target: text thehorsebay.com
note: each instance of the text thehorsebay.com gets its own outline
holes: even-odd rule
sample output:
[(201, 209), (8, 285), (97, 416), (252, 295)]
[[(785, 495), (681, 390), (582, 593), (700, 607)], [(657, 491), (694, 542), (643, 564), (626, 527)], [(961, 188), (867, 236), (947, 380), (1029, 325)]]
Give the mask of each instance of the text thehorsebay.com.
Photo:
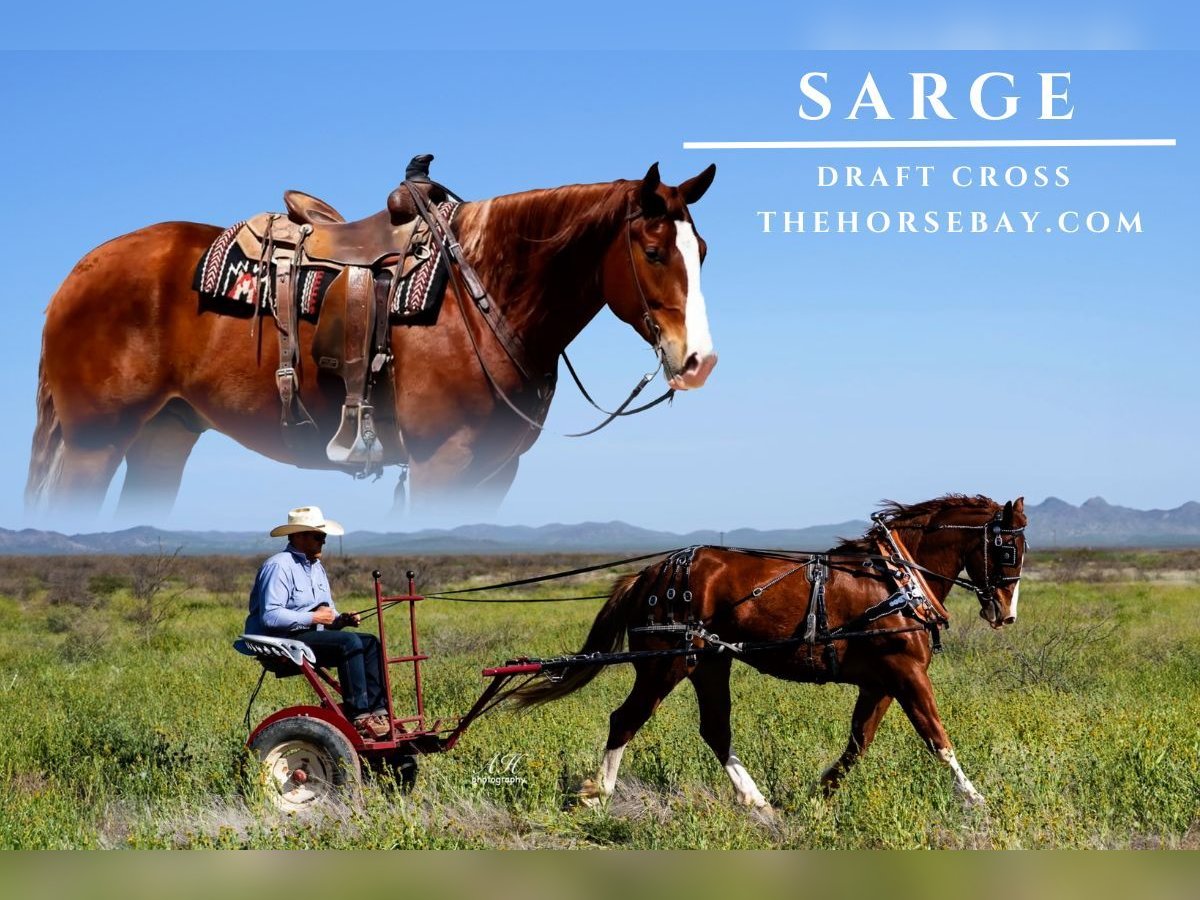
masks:
[[(1059, 199), (1069, 197), (1072, 178), (1069, 166), (1060, 162), (1026, 162), (999, 164), (953, 162), (871, 165), (824, 162), (812, 168), (805, 195), (820, 197), (823, 202), (805, 203), (817, 208), (754, 210), (756, 229), (763, 234), (1125, 234), (1143, 234), (1143, 218), (1141, 210), (1081, 209)], [(1023, 110), (1015, 75), (1002, 72), (986, 72), (971, 80), (968, 102), (955, 107), (947, 96), (949, 81), (937, 72), (912, 72), (905, 117), (913, 121), (964, 118), (991, 122), (1012, 119)], [(1039, 94), (1034, 109), (1038, 122), (1064, 122), (1074, 118), (1075, 108), (1069, 96), (1071, 72), (1037, 72)], [(828, 91), (829, 73), (809, 72), (801, 78), (799, 117), (809, 123), (824, 120), (836, 113)], [(869, 71), (843, 119), (892, 120), (897, 100), (886, 98)], [(938, 198), (937, 208), (918, 208), (916, 203), (879, 204), (873, 209), (833, 208), (822, 199), (826, 196), (865, 198), (901, 196), (915, 199), (925, 189)], [(955, 145), (952, 141), (842, 142), (841, 150), (860, 143), (863, 149), (903, 149)], [(979, 147), (1045, 143), (1054, 146), (1055, 141), (982, 141), (962, 142)], [(1028, 198), (1021, 209), (1002, 208), (1013, 195)], [(1063, 141), (1064, 146), (1101, 142)]]

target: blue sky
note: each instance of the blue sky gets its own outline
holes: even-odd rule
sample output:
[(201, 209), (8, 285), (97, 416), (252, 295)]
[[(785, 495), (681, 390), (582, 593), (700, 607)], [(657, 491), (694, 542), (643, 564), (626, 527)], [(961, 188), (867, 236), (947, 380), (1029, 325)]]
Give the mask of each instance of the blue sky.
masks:
[[(705, 389), (582, 441), (545, 435), (528, 455), (497, 521), (529, 523), (615, 518), (662, 528), (804, 525), (863, 516), (881, 496), (913, 501), (951, 490), (1081, 501), (1096, 494), (1133, 507), (1170, 507), (1200, 496), (1194, 461), (1197, 435), (1195, 242), (1197, 105), (1190, 87), (1196, 54), (1187, 52), (678, 50), (489, 51), (400, 59), (396, 53), (322, 53), (320, 70), (294, 71), (297, 55), (182, 50), (0, 54), (0, 83), (10, 137), (0, 148), (7, 272), (0, 288), (12, 340), (0, 361), (8, 385), (0, 404), (9, 434), (0, 457), (0, 526), (19, 526), (43, 308), (76, 259), (104, 240), (153, 222), (180, 219), (225, 224), (279, 204), (284, 188), (302, 187), (355, 216), (377, 210), (414, 152), (434, 152), (436, 176), (470, 199), (565, 183), (639, 177), (656, 159), (672, 184), (716, 161), (719, 175), (693, 213), (710, 249), (703, 284), (720, 363)], [(171, 525), (185, 527), (270, 525), (287, 506), (314, 501), (353, 527), (416, 527), (384, 520), (394, 478), (374, 484), (282, 467), (209, 433), (192, 456)], [(758, 210), (926, 210), (1039, 211), (1036, 234), (762, 234)], [(1174, 148), (836, 151), (686, 151), (687, 140), (825, 140), (1175, 137)], [(577, 364), (601, 398), (621, 398), (650, 362), (645, 345), (605, 310), (571, 350)], [(931, 188), (816, 188), (816, 166), (934, 165)], [(958, 166), (1067, 166), (1066, 188), (952, 188), (948, 174)], [(992, 70), (1014, 73), (1021, 106), (1011, 121), (985, 122), (968, 111), (971, 79)], [(1142, 234), (1046, 234), (1040, 227), (1064, 210), (1141, 213)], [(955, 122), (909, 120), (912, 71), (942, 72)], [(263, 72), (277, 84), (280, 115), (302, 107), (326, 110), (295, 144), (274, 143), (281, 129), (260, 104)], [(1037, 72), (1071, 71), (1072, 121), (1039, 121)], [(800, 76), (827, 70), (834, 114), (819, 123), (799, 118)], [(873, 73), (895, 120), (844, 119), (867, 70)], [(1137, 26), (1110, 9), (1107, 45), (1092, 28), (1093, 45), (1142, 46), (1164, 31), (1153, 22)], [(552, 431), (572, 431), (594, 420), (566, 382), (548, 420)], [(1002, 40), (981, 19), (970, 46)], [(837, 22), (825, 22), (824, 38), (837, 45)], [(130, 47), (154, 44), (150, 33), (130, 37)], [(75, 19), (62, 44), (82, 39)], [(742, 48), (750, 32), (738, 30), (729, 43)]]

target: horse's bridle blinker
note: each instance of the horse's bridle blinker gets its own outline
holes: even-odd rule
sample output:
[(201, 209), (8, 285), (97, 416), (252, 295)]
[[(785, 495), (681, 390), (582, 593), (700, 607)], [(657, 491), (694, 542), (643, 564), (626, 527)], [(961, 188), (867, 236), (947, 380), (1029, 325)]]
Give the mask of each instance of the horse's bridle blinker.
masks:
[(1001, 568), (1019, 568), (1023, 561), (1015, 543), (1004, 541), (1004, 535), (1023, 535), (1026, 527), (1004, 528), (1004, 510), (998, 510), (994, 517), (986, 523), (975, 525), (941, 524), (933, 526), (933, 530), (982, 530), (983, 582), (982, 586), (970, 579), (950, 578), (955, 584), (975, 592), (983, 609), (990, 609), (993, 613), (992, 621), (998, 621), (1000, 614), (999, 600), (996, 596), (996, 590), (1005, 584), (1019, 582), (1021, 575), (1001, 575), (993, 579), (989, 564), (989, 547), (996, 548), (991, 551), (999, 557)]

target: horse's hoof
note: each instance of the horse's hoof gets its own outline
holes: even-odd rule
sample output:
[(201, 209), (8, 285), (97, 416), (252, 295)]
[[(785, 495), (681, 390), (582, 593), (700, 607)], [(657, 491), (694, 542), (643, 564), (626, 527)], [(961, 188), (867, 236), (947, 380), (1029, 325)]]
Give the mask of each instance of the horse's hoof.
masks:
[(591, 808), (599, 807), (602, 803), (605, 797), (598, 784), (593, 779), (586, 779), (581, 786), (578, 792), (578, 798), (580, 803), (584, 806)]

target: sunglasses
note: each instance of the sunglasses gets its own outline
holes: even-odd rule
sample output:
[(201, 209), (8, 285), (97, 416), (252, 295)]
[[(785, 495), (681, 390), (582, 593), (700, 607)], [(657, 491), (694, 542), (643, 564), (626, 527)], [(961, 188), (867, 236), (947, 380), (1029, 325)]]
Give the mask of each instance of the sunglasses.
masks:
[(327, 541), (327, 535), (323, 532), (303, 532), (301, 534), (317, 542), (322, 544)]

